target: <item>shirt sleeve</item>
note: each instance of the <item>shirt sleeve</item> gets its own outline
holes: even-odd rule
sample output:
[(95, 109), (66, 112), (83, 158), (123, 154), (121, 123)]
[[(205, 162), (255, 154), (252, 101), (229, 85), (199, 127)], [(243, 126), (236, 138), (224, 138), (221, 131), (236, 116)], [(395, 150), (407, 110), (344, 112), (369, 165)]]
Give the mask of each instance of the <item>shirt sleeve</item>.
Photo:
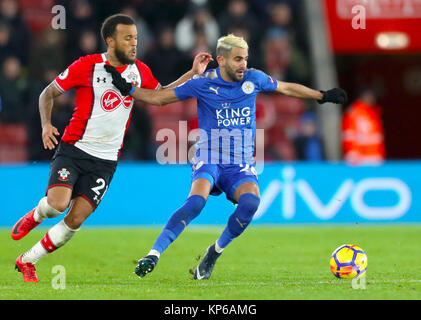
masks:
[(59, 75), (58, 75), (54, 81), (54, 84), (59, 91), (63, 93), (69, 90), (74, 87), (85, 86), (89, 86), (93, 68), (93, 63), (92, 65), (86, 57), (82, 57), (77, 60), (73, 62), (70, 66)]
[(137, 65), (142, 78), (141, 88), (152, 89), (159, 89), (161, 86), (159, 82), (154, 76), (151, 70), (147, 65), (140, 61), (137, 61)]
[(176, 95), (179, 100), (185, 100), (191, 98), (195, 98), (197, 99), (199, 95), (198, 92), (198, 84), (199, 80), (193, 78), (174, 88), (174, 91)]
[(268, 75), (262, 71), (258, 70), (256, 70), (256, 73), (257, 81), (259, 84), (259, 91), (267, 92), (276, 91), (278, 83), (277, 84), (277, 80)]

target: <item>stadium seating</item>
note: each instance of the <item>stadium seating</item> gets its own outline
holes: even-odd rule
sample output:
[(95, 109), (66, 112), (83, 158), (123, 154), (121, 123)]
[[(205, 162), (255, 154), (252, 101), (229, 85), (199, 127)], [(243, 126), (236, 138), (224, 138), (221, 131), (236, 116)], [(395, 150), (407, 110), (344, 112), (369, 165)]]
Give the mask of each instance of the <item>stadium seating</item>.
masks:
[[(288, 161), (295, 160), (295, 154), (292, 140), (298, 131), (299, 121), (302, 114), (305, 110), (305, 106), (303, 100), (293, 98), (281, 95), (262, 95), (264, 94), (258, 96), (256, 103), (258, 109), (256, 114), (259, 114), (259, 106), (268, 107), (274, 109), (274, 115), (270, 114), (269, 116), (274, 116), (275, 120), (269, 125), (265, 127), (266, 133), (266, 146), (276, 150), (282, 159), (273, 159), (276, 160), (284, 160)], [(259, 128), (259, 118), (257, 118), (257, 125)]]
[(52, 17), (51, 9), (55, 4), (55, 0), (40, 0), (36, 1), (30, 0), (20, 0), (19, 3), (21, 12), (25, 20), (28, 24), (33, 32), (36, 33), (50, 26), (51, 21)]
[(24, 124), (0, 124), (0, 162), (25, 162), (28, 160), (27, 149), (27, 141), (28, 141), (26, 128)]

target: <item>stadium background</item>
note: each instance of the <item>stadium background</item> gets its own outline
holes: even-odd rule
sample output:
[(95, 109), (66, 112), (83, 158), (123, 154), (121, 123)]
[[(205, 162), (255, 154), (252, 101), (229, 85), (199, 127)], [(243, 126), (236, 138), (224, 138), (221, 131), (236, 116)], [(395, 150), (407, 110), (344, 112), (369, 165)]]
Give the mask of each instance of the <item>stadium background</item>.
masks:
[[(352, 29), (352, 8), (365, 1), (344, 0), (306, 1), (200, 1), (178, 0), (156, 1), (143, 0), (121, 1), (1, 0), (0, 5), (0, 195), (0, 226), (8, 227), (38, 202), (46, 187), (52, 152), (43, 150), (38, 109), (38, 97), (43, 88), (78, 57), (106, 50), (99, 34), (100, 26), (105, 17), (118, 12), (130, 14), (135, 18), (139, 33), (138, 58), (150, 66), (156, 78), (165, 85), (175, 80), (190, 67), (194, 53), (204, 50), (215, 53), (216, 38), (229, 32), (245, 36), (250, 44), (249, 66), (261, 69), (280, 80), (300, 83), (318, 89), (340, 86), (347, 90), (351, 101), (345, 106), (325, 105), (279, 96), (260, 94), (257, 104), (258, 128), (265, 129), (265, 165), (259, 177), (262, 196), (261, 206), (254, 220), (255, 224), (334, 223), (421, 223), (419, 195), (421, 191), (421, 134), (418, 123), (421, 113), (421, 40), (414, 32), (421, 27), (421, 7), (418, 1), (395, 2), (368, 0), (367, 29)], [(185, 101), (163, 108), (136, 103), (117, 172), (104, 200), (96, 212), (87, 220), (86, 225), (162, 225), (188, 194), (190, 182), (190, 169), (188, 165), (160, 165), (156, 163), (156, 150), (162, 142), (156, 141), (156, 133), (163, 128), (170, 128), (179, 135), (179, 120), (187, 121), (188, 131), (197, 127), (194, 101)], [(362, 87), (374, 88), (379, 95), (385, 133), (386, 163), (351, 167), (342, 160), (340, 122), (344, 112)], [(322, 160), (302, 158), (296, 142), (301, 133), (302, 123), (309, 119), (314, 122), (323, 152)], [(234, 207), (223, 197), (211, 198), (202, 214), (193, 224), (224, 224)], [(56, 99), (52, 121), (61, 133), (71, 116), (74, 105), (74, 90)], [(51, 29), (51, 21), (55, 15), (50, 8), (61, 4), (66, 10), (66, 29)], [(400, 32), (407, 41), (401, 46), (393, 47), (393, 39), (376, 45), (376, 37), (383, 32)], [(185, 149), (181, 148), (171, 160), (176, 161)], [(57, 223), (55, 218), (44, 225)]]

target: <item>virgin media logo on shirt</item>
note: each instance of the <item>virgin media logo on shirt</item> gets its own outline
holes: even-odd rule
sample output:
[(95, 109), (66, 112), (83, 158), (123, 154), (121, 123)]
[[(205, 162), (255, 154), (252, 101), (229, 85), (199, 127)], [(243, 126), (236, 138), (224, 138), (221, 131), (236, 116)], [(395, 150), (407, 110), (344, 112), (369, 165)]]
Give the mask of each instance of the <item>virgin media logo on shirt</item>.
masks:
[(102, 94), (101, 99), (101, 106), (103, 110), (107, 112), (111, 112), (115, 110), (121, 106), (122, 105), (127, 109), (131, 107), (132, 102), (133, 98), (130, 96), (123, 97), (118, 93), (112, 89), (108, 89)]

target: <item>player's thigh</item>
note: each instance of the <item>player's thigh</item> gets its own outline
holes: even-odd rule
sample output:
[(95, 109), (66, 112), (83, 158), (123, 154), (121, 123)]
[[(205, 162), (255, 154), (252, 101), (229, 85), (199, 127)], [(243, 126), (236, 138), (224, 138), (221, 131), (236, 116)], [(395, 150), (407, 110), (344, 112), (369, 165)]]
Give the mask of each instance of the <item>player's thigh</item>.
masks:
[(72, 197), (72, 191), (79, 177), (80, 171), (77, 164), (74, 159), (64, 156), (57, 156), (51, 163), (47, 192), (46, 192), (48, 204), (55, 209), (61, 212), (65, 211), (69, 204)]
[(110, 164), (102, 162), (94, 161), (87, 161), (84, 165), (85, 167), (84, 172), (81, 173), (73, 191), (73, 197), (82, 197), (91, 204), (94, 210), (96, 209), (105, 195), (106, 191), (107, 191), (113, 177), (116, 168), (116, 164)]
[(193, 167), (192, 179), (192, 183), (190, 192), (189, 196), (196, 195), (200, 195), (207, 200), (209, 195), (211, 192), (216, 180), (218, 176), (218, 169), (217, 165), (209, 164), (204, 164), (201, 162)]
[(257, 173), (253, 165), (231, 165), (223, 166), (222, 171), (223, 174), (221, 175), (220, 184), (223, 191), (227, 194), (227, 198), (233, 202), (238, 203), (239, 198), (244, 194), (248, 193), (253, 194), (260, 197), (260, 193), (258, 185), (258, 180)]
[(193, 195), (198, 195), (202, 196), (205, 200), (207, 200), (209, 196), (211, 188), (211, 184), (209, 180), (202, 178), (198, 178), (192, 182), (189, 197)]
[(90, 215), (95, 209), (88, 200), (81, 196), (76, 196), (72, 201), (68, 213), (65, 217), (64, 220), (67, 226), (72, 229), (78, 229), (83, 223)]
[(247, 193), (257, 195), (255, 196), (260, 197), (260, 191), (258, 185), (254, 182), (244, 182), (236, 188), (234, 195), (235, 200), (238, 202), (238, 201), (241, 196), (242, 195)]

